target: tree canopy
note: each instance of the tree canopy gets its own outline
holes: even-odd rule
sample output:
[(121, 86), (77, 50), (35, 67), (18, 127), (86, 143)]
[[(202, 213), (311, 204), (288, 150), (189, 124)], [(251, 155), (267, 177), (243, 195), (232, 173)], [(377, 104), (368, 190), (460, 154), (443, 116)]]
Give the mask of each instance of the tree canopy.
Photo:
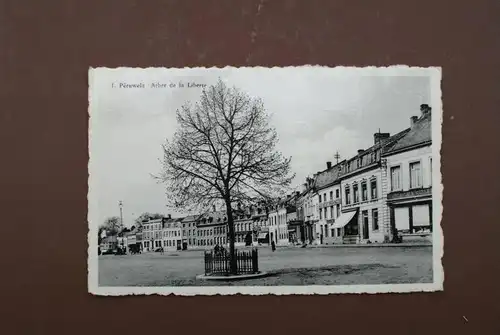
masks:
[(217, 84), (209, 87), (203, 91), (199, 101), (194, 104), (185, 104), (177, 113), (178, 128), (172, 140), (167, 142), (163, 147), (164, 155), (160, 180), (166, 184), (168, 203), (176, 208), (190, 209), (210, 208), (213, 203), (219, 201), (244, 204), (251, 204), (261, 200), (276, 197), (285, 187), (290, 185), (294, 175), (290, 173), (290, 158), (286, 158), (275, 149), (278, 139), (277, 131), (269, 124), (270, 119), (260, 99), (251, 97), (235, 88), (229, 88), (220, 79)]
[(234, 251), (234, 231), (232, 209), (234, 205), (245, 205), (268, 199), (274, 198), (281, 193), (289, 186), (294, 176), (290, 171), (291, 157), (287, 158), (275, 149), (278, 139), (277, 131), (270, 125), (270, 119), (261, 100), (250, 96), (236, 88), (230, 88), (220, 79), (215, 85), (210, 86), (202, 92), (200, 99), (193, 104), (187, 103), (176, 112), (178, 127), (173, 137), (163, 145), (163, 156), (161, 173), (157, 178), (166, 185), (167, 203), (174, 208), (195, 211), (211, 208), (212, 204), (225, 204), (228, 221), (232, 272), (236, 270)]

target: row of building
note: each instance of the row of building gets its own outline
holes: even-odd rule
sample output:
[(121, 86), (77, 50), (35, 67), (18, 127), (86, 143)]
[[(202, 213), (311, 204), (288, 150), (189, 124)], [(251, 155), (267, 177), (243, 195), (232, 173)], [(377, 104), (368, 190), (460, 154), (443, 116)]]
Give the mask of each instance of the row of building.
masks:
[[(256, 205), (244, 210), (240, 209), (234, 211), (235, 242), (237, 246), (254, 244), (270, 244), (273, 240), (276, 245), (300, 244), (379, 243), (398, 242), (405, 239), (420, 238), (431, 240), (433, 227), (432, 206), (432, 169), (431, 108), (427, 105), (420, 105), (420, 115), (411, 117), (410, 127), (394, 135), (387, 133), (375, 133), (373, 146), (359, 150), (355, 156), (334, 164), (327, 162), (325, 170), (316, 173), (305, 181), (301, 190), (283, 197), (272, 204)], [(145, 251), (161, 248), (176, 250), (199, 248), (212, 248), (216, 245), (225, 245), (229, 242), (226, 212), (213, 209), (210, 213), (174, 219), (170, 217), (142, 222), (142, 230), (129, 232), (126, 244), (138, 244)]]

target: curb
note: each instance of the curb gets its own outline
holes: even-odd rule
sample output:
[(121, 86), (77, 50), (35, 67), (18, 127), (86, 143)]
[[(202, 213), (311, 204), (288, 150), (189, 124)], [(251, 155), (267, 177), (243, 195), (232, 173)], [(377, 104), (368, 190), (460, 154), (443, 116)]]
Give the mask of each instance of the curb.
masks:
[(214, 276), (198, 275), (197, 274), (196, 279), (204, 280), (223, 281), (232, 281), (250, 279), (254, 279), (264, 277), (269, 275), (269, 273), (267, 272), (262, 272), (264, 271), (254, 274), (235, 275), (231, 276)]

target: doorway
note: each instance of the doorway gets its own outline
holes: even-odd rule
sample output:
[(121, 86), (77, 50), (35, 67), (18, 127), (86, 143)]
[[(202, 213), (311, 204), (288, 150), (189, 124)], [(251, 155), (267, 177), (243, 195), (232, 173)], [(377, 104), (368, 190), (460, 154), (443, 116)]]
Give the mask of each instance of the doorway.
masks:
[(363, 239), (369, 239), (369, 230), (368, 215), (368, 211), (363, 211), (362, 214), (363, 233)]

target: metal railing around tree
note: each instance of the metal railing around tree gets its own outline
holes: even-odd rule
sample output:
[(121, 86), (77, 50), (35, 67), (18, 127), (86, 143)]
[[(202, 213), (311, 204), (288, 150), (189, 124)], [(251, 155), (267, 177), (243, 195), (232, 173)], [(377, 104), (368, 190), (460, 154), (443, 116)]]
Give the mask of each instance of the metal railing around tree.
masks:
[[(205, 251), (204, 253), (205, 275), (216, 275), (223, 276), (232, 275), (230, 261), (230, 253), (226, 251), (219, 252), (211, 251)], [(242, 251), (236, 250), (235, 254), (237, 269), (237, 275), (242, 274), (254, 274), (259, 272), (258, 265), (258, 252), (256, 248), (249, 251)]]

